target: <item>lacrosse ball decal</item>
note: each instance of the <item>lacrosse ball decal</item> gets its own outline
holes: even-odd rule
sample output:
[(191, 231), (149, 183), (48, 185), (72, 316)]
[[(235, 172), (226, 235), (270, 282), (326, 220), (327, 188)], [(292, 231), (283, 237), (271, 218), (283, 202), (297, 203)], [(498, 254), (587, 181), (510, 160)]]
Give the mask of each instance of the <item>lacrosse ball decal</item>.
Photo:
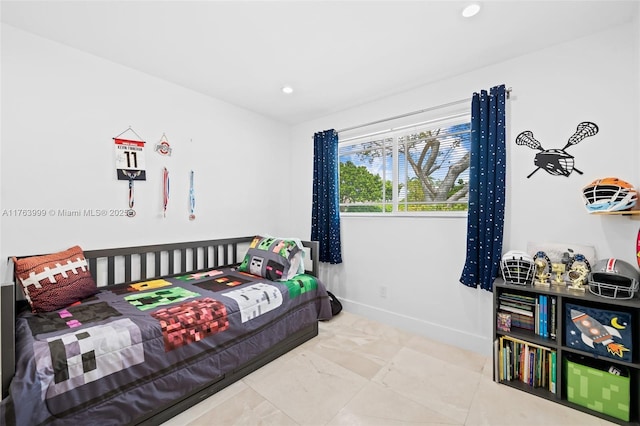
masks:
[(574, 134), (570, 136), (566, 145), (562, 148), (544, 149), (541, 143), (535, 139), (532, 131), (528, 130), (522, 132), (517, 136), (515, 141), (517, 145), (522, 145), (540, 151), (535, 155), (534, 162), (536, 168), (526, 177), (529, 178), (539, 170), (542, 169), (554, 176), (568, 176), (574, 171), (579, 174), (584, 173), (575, 167), (575, 161), (573, 156), (566, 152), (568, 148), (579, 143), (586, 138), (598, 134), (598, 126), (592, 122), (585, 121), (579, 124)]

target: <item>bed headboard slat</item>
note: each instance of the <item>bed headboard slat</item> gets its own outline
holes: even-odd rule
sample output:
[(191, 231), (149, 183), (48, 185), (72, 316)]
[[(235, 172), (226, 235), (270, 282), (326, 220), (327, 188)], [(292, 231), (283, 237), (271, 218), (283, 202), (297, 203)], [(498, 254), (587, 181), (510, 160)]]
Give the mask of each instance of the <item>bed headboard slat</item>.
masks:
[(174, 270), (173, 273), (177, 273), (185, 271), (187, 267), (186, 265), (187, 259), (187, 254), (188, 250), (186, 249), (181, 249), (178, 251), (180, 254), (180, 266), (179, 270)]
[(156, 276), (157, 277), (161, 276), (161, 257), (162, 253), (158, 251), (157, 251), (153, 253), (154, 255), (155, 277)]
[(89, 270), (91, 274), (95, 281), (97, 278), (97, 259), (93, 258), (89, 258), (88, 261), (89, 266)]
[(168, 253), (168, 274), (170, 275), (174, 273), (175, 273), (175, 265), (174, 267), (175, 261), (175, 253), (173, 250), (169, 250)]
[(131, 255), (128, 255), (124, 256), (124, 264), (125, 282), (128, 282), (132, 280), (131, 275)]
[(115, 259), (112, 255), (107, 258), (107, 265), (108, 263), (107, 272), (107, 281), (108, 283), (115, 282)]
[(148, 253), (141, 253), (140, 256), (140, 278), (142, 279), (146, 279), (147, 277), (147, 267)]
[(204, 267), (208, 267), (209, 263), (209, 251), (208, 247), (204, 246), (202, 251), (203, 257), (202, 255), (203, 261), (203, 265)]
[(235, 243), (231, 246), (233, 247), (231, 252), (232, 252), (233, 259), (233, 263), (238, 263), (238, 261), (237, 254), (238, 256), (237, 249), (237, 244)]

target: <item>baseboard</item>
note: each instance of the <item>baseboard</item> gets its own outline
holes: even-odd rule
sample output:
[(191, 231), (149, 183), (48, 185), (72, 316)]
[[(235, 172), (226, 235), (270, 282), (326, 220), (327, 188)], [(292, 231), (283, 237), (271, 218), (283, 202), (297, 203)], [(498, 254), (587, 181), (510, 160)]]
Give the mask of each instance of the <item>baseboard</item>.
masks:
[(366, 317), (372, 320), (376, 321), (441, 342), (487, 356), (492, 356), (493, 345), (490, 337), (486, 337), (447, 327), (443, 325), (404, 315), (341, 298), (342, 303), (345, 311)]

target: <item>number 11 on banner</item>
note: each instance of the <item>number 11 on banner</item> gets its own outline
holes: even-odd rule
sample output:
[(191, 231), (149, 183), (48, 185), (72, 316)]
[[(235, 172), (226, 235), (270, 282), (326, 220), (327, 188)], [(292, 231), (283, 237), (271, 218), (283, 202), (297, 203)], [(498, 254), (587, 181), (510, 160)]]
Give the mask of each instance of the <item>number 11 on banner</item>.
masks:
[(115, 144), (115, 156), (117, 176), (118, 180), (146, 180), (146, 175), (144, 159), (144, 146), (145, 142), (124, 139), (114, 138)]

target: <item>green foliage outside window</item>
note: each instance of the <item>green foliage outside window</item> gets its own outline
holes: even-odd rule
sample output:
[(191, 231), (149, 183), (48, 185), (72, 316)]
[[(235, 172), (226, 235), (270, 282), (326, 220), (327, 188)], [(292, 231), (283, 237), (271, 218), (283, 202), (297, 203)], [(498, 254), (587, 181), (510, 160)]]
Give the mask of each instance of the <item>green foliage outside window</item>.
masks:
[[(441, 128), (425, 130), (397, 137), (389, 136), (352, 144), (340, 148), (340, 208), (342, 212), (355, 212), (385, 213), (394, 212), (394, 203), (398, 212), (467, 211), (469, 154), (470, 127), (468, 122)], [(391, 180), (387, 179), (397, 171), (398, 176)], [(396, 187), (394, 192), (394, 180)]]

